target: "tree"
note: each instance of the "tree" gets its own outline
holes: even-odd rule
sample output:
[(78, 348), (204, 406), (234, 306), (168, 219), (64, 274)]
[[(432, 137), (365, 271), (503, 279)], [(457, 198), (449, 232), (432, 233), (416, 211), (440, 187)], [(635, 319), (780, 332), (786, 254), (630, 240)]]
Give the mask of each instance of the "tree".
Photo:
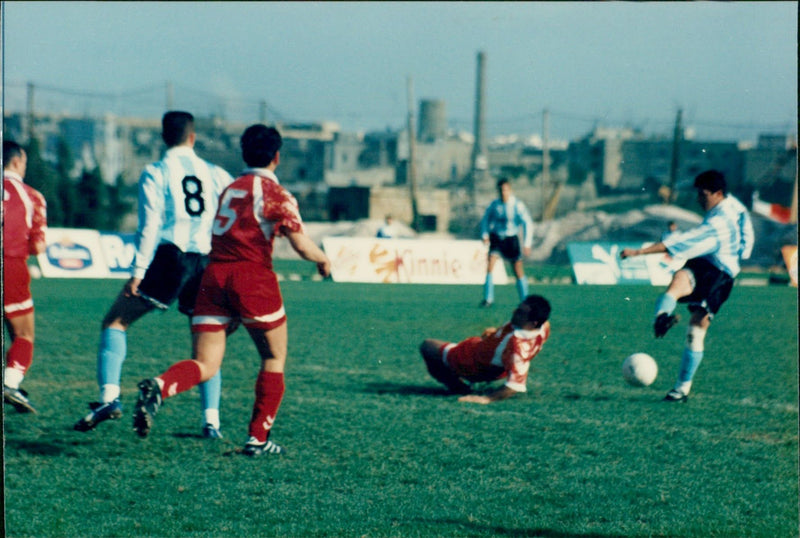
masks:
[(126, 186), (121, 174), (117, 176), (115, 184), (107, 187), (107, 199), (108, 205), (106, 213), (108, 217), (106, 223), (107, 229), (112, 230), (119, 230), (121, 224), (124, 218), (132, 208), (133, 204), (129, 199), (129, 191), (136, 189)]
[(52, 226), (55, 225), (62, 225), (64, 222), (64, 217), (58, 193), (58, 175), (51, 165), (44, 161), (41, 155), (40, 145), (37, 137), (32, 137), (26, 149), (28, 160), (25, 181), (27, 184), (41, 192), (47, 202), (48, 224)]
[(100, 170), (96, 167), (93, 171), (84, 171), (77, 185), (77, 195), (75, 217), (74, 224), (78, 227), (84, 228), (99, 229), (105, 228), (106, 221), (107, 201), (106, 185), (104, 184)]
[(63, 137), (60, 137), (57, 145), (57, 157), (56, 170), (58, 174), (57, 196), (61, 205), (63, 216), (63, 220), (62, 224), (66, 226), (75, 226), (76, 210), (76, 187), (71, 175), (74, 164), (74, 160), (70, 149)]

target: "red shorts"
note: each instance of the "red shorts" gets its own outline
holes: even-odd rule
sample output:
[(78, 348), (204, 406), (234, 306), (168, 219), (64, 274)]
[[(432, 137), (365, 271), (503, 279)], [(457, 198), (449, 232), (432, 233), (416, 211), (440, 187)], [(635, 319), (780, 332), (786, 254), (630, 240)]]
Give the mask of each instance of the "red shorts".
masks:
[(195, 305), (192, 320), (192, 332), (209, 332), (223, 330), (233, 318), (239, 318), (245, 327), (266, 330), (274, 329), (287, 321), (276, 274), (260, 264), (247, 261), (242, 262), (210, 263), (204, 272)]
[(472, 337), (455, 344), (445, 344), (441, 349), (444, 362), (458, 375), (474, 382), (495, 380), (506, 375), (504, 368), (491, 364), (492, 349), (487, 349), (485, 340), (479, 337)]
[(34, 311), (32, 295), (30, 289), (31, 278), (26, 259), (22, 258), (9, 257), (3, 259), (3, 313), (5, 318), (12, 318), (28, 314)]

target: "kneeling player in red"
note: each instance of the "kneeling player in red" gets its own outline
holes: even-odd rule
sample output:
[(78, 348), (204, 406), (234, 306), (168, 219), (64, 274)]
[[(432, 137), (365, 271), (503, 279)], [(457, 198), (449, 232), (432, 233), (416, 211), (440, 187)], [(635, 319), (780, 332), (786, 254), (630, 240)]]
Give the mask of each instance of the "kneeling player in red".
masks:
[(285, 450), (268, 439), (284, 393), (284, 375), (288, 338), (286, 316), (278, 283), (272, 264), (273, 241), (276, 236), (286, 236), (293, 248), (302, 258), (316, 263), (320, 275), (328, 276), (331, 268), (329, 259), (306, 233), (295, 198), (280, 185), (274, 171), (280, 160), (281, 137), (277, 130), (259, 124), (247, 128), (241, 138), (242, 157), (249, 168), (223, 192), (214, 223), (209, 265), (204, 272), (192, 319), (193, 343), (193, 359), (177, 362), (159, 376), (141, 381), (134, 417), (134, 428), (141, 437), (148, 435), (163, 398), (171, 397), (211, 378), (219, 369), (225, 353), (227, 325), (239, 319), (248, 331), (261, 357), (261, 366), (255, 386), (256, 397), (249, 427), (250, 437), (243, 450), (245, 455), (280, 454)]
[[(551, 308), (547, 300), (537, 295), (529, 295), (514, 310), (510, 321), (499, 328), (487, 328), (480, 337), (472, 337), (457, 343), (452, 343), (428, 338), (420, 345), (420, 352), (431, 375), (454, 393), (462, 395), (458, 401), (474, 403), (488, 404), (526, 391), (526, 383), (530, 362), (539, 352), (550, 333), (549, 317)], [(487, 382), (496, 380), (507, 377), (505, 384), (488, 395), (470, 394), (472, 390), (468, 383)]]

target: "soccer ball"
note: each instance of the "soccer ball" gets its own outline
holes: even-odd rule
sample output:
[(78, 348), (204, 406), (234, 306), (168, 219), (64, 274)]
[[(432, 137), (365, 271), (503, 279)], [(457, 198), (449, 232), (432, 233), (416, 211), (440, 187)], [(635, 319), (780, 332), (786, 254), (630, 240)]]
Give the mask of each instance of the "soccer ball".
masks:
[(632, 354), (625, 359), (622, 366), (622, 371), (624, 379), (631, 385), (636, 386), (648, 386), (652, 384), (656, 378), (658, 373), (658, 369), (656, 361), (649, 355), (645, 353), (638, 352)]

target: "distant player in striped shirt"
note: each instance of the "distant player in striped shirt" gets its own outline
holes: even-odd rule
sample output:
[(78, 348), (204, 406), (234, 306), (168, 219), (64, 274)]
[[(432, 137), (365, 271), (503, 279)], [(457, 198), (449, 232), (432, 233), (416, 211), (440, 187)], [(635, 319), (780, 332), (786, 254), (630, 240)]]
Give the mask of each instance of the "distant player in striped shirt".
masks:
[(691, 389), (694, 375), (704, 356), (704, 339), (712, 319), (729, 296), (740, 269), (740, 261), (750, 257), (754, 243), (754, 231), (748, 212), (742, 203), (727, 192), (727, 185), (723, 174), (715, 170), (708, 170), (698, 175), (694, 182), (699, 203), (706, 212), (703, 222), (689, 231), (673, 234), (659, 242), (641, 249), (625, 248), (621, 253), (622, 259), (634, 256), (667, 252), (670, 256), (688, 259), (684, 267), (675, 273), (667, 290), (659, 298), (656, 304), (654, 331), (657, 338), (663, 337), (669, 329), (679, 321), (679, 317), (673, 313), (678, 302), (687, 303), (691, 315), (677, 381), (674, 387), (665, 397), (665, 401), (685, 402)]
[[(420, 352), (432, 377), (443, 384), (452, 392), (463, 395), (458, 401), (485, 404), (505, 399), (526, 391), (526, 383), (531, 360), (536, 356), (550, 335), (550, 324), (548, 320), (551, 309), (549, 302), (541, 296), (531, 295), (524, 299), (513, 312), (511, 320), (499, 328), (487, 328), (480, 337), (475, 336), (457, 343), (427, 339), (420, 345)], [(488, 395), (472, 394), (471, 383), (494, 381), (506, 377), (506, 383)]]
[[(139, 180), (138, 207), (139, 222), (136, 237), (136, 248), (132, 274), (103, 320), (97, 362), (97, 376), (100, 392), (100, 401), (89, 403), (90, 412), (73, 426), (78, 431), (90, 431), (103, 421), (121, 417), (120, 387), (121, 371), (126, 355), (126, 332), (128, 327), (147, 313), (157, 309), (165, 310), (177, 299), (180, 313), (191, 316), (201, 276), (208, 262), (211, 240), (211, 230), (220, 195), (233, 179), (225, 170), (198, 157), (194, 151), (196, 136), (193, 117), (189, 112), (169, 111), (162, 117), (162, 134), (167, 150), (162, 160), (146, 166)], [(220, 438), (219, 405), (221, 390), (221, 375), (200, 386), (201, 401), (203, 408), (203, 436), (209, 438)]]
[(3, 140), (3, 194), (2, 217), (3, 251), (3, 319), (10, 336), (11, 344), (6, 352), (3, 382), (3, 400), (21, 413), (36, 412), (20, 385), (33, 360), (35, 319), (33, 301), (30, 288), (31, 278), (27, 264), (28, 256), (45, 252), (46, 202), (42, 194), (23, 182), (27, 167), (27, 155), (19, 144), (10, 140)]
[(141, 381), (133, 427), (141, 437), (148, 435), (163, 399), (172, 397), (215, 375), (223, 361), (226, 345), (226, 327), (233, 321), (240, 319), (254, 343), (261, 360), (255, 387), (255, 399), (249, 425), (249, 439), (241, 452), (249, 456), (284, 453), (284, 449), (269, 439), (285, 390), (284, 377), (288, 340), (287, 318), (277, 278), (272, 265), (273, 244), (276, 237), (283, 236), (303, 259), (316, 263), (320, 275), (329, 276), (331, 267), (329, 259), (306, 233), (296, 199), (280, 185), (275, 171), (280, 161), (281, 136), (275, 128), (257, 124), (247, 128), (241, 138), (242, 156), (248, 167), (223, 193), (214, 226), (210, 263), (204, 274), (192, 319), (193, 343), (193, 359), (176, 362), (159, 376)]
[[(497, 183), (498, 199), (494, 200), (486, 210), (480, 224), (481, 239), (489, 248), (483, 301), (479, 304), (483, 307), (491, 307), (494, 301), (493, 268), (501, 256), (512, 264), (516, 279), (516, 286), (520, 302), (524, 300), (528, 292), (528, 286), (523, 267), (523, 256), (530, 255), (533, 237), (533, 222), (525, 205), (513, 193), (510, 181), (502, 177)], [(520, 246), (520, 234), (523, 238)]]

